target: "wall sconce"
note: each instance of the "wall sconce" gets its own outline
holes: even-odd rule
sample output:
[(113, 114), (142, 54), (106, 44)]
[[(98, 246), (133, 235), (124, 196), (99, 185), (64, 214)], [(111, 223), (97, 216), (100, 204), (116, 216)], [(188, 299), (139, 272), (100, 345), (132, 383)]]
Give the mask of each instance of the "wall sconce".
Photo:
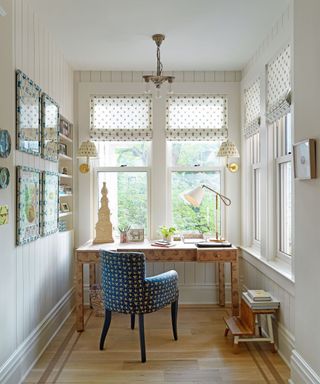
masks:
[(217, 157), (226, 157), (226, 166), (230, 172), (234, 173), (238, 171), (239, 167), (239, 165), (238, 164), (234, 162), (228, 163), (228, 157), (239, 158), (240, 156), (236, 146), (232, 141), (226, 140), (226, 141), (222, 143), (217, 154)]
[(81, 173), (88, 173), (90, 169), (89, 163), (89, 159), (92, 158), (96, 158), (98, 155), (97, 150), (95, 144), (91, 141), (87, 140), (87, 141), (82, 142), (80, 147), (77, 153), (77, 158), (81, 158), (84, 157), (88, 160), (84, 163), (80, 164), (79, 169)]

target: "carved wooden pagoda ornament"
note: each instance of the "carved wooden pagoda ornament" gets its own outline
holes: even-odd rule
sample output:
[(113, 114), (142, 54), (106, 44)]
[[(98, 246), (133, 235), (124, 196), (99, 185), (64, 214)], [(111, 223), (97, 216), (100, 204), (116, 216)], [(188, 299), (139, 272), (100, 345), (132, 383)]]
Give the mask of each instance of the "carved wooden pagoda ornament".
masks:
[(98, 221), (95, 228), (96, 230), (96, 237), (93, 242), (97, 244), (104, 243), (110, 243), (114, 242), (112, 235), (112, 225), (110, 219), (110, 210), (108, 206), (108, 200), (107, 195), (108, 193), (106, 185), (106, 182), (103, 182), (103, 186), (101, 190), (101, 206), (98, 212)]

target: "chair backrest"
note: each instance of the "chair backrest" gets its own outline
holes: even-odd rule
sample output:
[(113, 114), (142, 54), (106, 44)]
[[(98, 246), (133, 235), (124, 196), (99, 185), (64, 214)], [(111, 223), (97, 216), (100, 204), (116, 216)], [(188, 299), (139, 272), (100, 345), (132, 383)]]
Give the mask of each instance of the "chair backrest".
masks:
[(144, 281), (146, 273), (145, 272), (145, 257), (143, 253), (135, 252), (117, 252), (102, 250), (100, 252), (100, 259), (102, 275), (101, 280), (104, 293), (104, 300), (105, 308), (111, 311), (126, 313), (139, 313), (143, 312), (144, 304)]

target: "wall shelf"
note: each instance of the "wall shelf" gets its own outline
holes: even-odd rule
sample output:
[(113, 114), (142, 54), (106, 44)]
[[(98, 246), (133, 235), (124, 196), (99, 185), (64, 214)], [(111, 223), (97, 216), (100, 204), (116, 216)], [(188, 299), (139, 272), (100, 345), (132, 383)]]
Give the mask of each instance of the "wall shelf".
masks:
[(70, 160), (68, 161), (73, 161), (73, 158), (69, 156), (63, 154), (59, 154), (59, 159)]
[[(74, 152), (73, 143), (72, 136), (73, 138), (73, 125), (66, 119), (60, 115), (60, 121), (59, 138), (60, 142), (64, 147), (64, 153), (59, 154), (59, 174), (60, 186), (64, 186), (68, 187), (68, 190), (73, 191), (73, 156)], [(72, 193), (60, 193), (59, 196), (63, 203), (60, 200), (60, 204), (67, 203), (70, 211), (66, 212), (59, 212), (59, 232), (67, 232), (73, 229), (73, 211), (74, 201)]]
[(71, 211), (69, 212), (59, 212), (59, 219), (61, 217), (65, 217), (73, 214), (73, 212)]
[(59, 173), (59, 177), (62, 178), (66, 178), (71, 179), (74, 177), (72, 175)]

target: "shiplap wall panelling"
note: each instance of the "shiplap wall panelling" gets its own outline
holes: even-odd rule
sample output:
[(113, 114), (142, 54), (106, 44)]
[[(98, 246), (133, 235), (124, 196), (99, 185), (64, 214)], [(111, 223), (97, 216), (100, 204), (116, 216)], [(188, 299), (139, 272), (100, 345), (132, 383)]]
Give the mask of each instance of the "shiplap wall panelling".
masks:
[[(16, 271), (17, 275), (17, 346), (21, 343), (35, 328), (72, 286), (72, 265), (73, 235), (71, 232), (62, 234), (57, 233), (16, 248), (17, 267)], [(15, 0), (15, 67), (22, 70), (29, 76), (60, 105), (60, 112), (72, 121), (73, 117), (73, 72), (54, 42), (52, 37), (41, 23), (37, 15), (32, 12), (28, 2), (24, 0)], [(28, 166), (41, 170), (58, 171), (57, 163), (47, 161), (15, 150), (15, 164)]]

